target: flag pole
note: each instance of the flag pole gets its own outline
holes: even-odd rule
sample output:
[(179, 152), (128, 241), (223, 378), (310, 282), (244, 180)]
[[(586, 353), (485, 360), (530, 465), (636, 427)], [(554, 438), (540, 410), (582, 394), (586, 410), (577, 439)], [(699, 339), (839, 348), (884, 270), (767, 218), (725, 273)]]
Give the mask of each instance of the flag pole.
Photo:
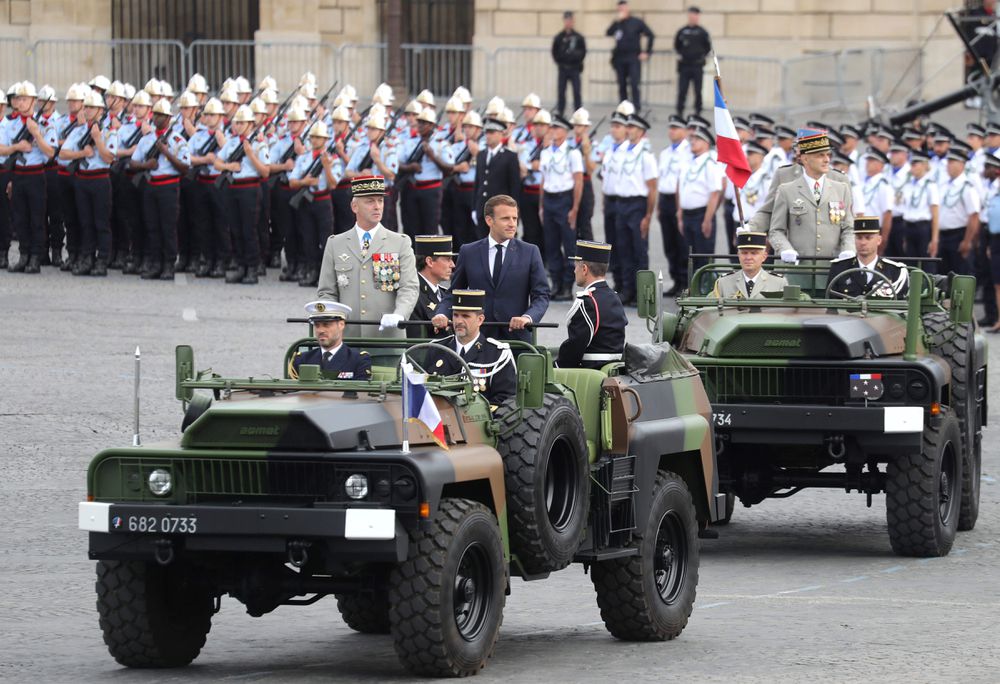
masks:
[[(741, 229), (745, 227), (745, 221), (743, 209), (741, 201), (741, 190), (734, 185), (734, 195), (736, 204), (738, 211)], [(721, 72), (717, 55), (713, 50), (713, 59), (716, 73), (715, 80), (719, 90), (720, 95), (725, 99), (721, 77)]]
[(405, 354), (401, 359), (400, 366), (400, 370), (402, 382), (401, 403), (401, 416), (402, 420), (401, 429), (401, 437), (402, 439), (401, 452), (405, 454), (410, 452), (408, 436), (408, 399), (407, 401), (408, 386), (406, 369), (404, 365)]

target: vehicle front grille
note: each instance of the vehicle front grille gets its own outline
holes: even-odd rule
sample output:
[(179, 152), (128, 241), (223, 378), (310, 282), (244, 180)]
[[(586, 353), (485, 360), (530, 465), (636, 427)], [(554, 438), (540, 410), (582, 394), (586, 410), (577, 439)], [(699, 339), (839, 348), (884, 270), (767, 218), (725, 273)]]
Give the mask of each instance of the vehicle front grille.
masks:
[(849, 370), (840, 368), (814, 368), (759, 366), (704, 366), (699, 369), (711, 402), (723, 403), (802, 403), (826, 405), (843, 405), (849, 398)]

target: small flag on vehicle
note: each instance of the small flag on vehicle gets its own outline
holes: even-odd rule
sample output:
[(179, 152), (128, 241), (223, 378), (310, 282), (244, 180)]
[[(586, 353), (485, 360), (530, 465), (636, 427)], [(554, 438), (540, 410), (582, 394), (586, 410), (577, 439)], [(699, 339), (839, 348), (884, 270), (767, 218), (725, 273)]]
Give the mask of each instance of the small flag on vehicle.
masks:
[(405, 410), (404, 420), (411, 422), (421, 422), (431, 434), (437, 444), (444, 449), (448, 449), (445, 437), (443, 422), (433, 398), (424, 385), (425, 376), (415, 371), (411, 365), (404, 363), (403, 370), (405, 401), (404, 400)]
[(872, 374), (851, 374), (850, 379), (850, 399), (857, 399), (876, 400), (881, 398), (884, 392), (884, 388), (882, 380), (882, 375), (878, 373)]

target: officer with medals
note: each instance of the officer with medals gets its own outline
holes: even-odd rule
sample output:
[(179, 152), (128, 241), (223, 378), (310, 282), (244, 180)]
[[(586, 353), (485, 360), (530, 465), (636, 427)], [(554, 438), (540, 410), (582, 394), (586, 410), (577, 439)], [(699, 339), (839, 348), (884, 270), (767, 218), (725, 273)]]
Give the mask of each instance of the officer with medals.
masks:
[(288, 363), (288, 376), (297, 380), (299, 367), (303, 364), (318, 365), (325, 376), (340, 379), (349, 379), (364, 380), (371, 378), (371, 359), (367, 352), (354, 350), (343, 343), (346, 317), (351, 313), (351, 308), (338, 302), (321, 300), (308, 303), (305, 308), (319, 346), (304, 353), (297, 352)]
[[(904, 264), (878, 256), (882, 238), (879, 217), (856, 217), (854, 221), (854, 231), (856, 250), (856, 256), (838, 259), (831, 262), (828, 281), (833, 283), (833, 290), (851, 297), (866, 295), (877, 297), (902, 299), (906, 297), (908, 290), (908, 270)], [(852, 273), (834, 282), (835, 277), (850, 269), (862, 269), (872, 273)], [(888, 280), (884, 279), (873, 273), (882, 273)]]
[(599, 369), (608, 363), (621, 360), (625, 342), (625, 328), (628, 322), (623, 305), (617, 294), (607, 285), (606, 278), (613, 246), (607, 243), (579, 240), (576, 244), (575, 267), (575, 283), (584, 289), (576, 293), (576, 298), (567, 318), (567, 339), (560, 345), (557, 363), (562, 368), (586, 368)]
[[(388, 230), (381, 223), (384, 206), (385, 182), (381, 176), (361, 176), (351, 180), (353, 197), (351, 205), (357, 220), (352, 230), (330, 237), (325, 245), (318, 285), (318, 298), (349, 303), (361, 321), (380, 321), (380, 331), (387, 330), (386, 336), (405, 337), (404, 331), (398, 328), (398, 323), (408, 318), (416, 304), (419, 290), (413, 250), (409, 236)], [(368, 330), (350, 329), (347, 334), (351, 336), (369, 334)]]
[[(472, 372), (475, 389), (486, 397), (491, 404), (498, 405), (508, 398), (516, 396), (517, 386), (515, 364), (509, 345), (481, 335), (480, 328), (485, 319), (483, 310), (486, 293), (482, 290), (452, 290), (452, 324), (456, 334), (440, 339), (437, 343), (449, 347), (462, 357)], [(462, 366), (450, 353), (432, 353), (428, 356), (426, 370), (441, 375), (454, 375), (462, 372)]]
[[(458, 255), (452, 251), (452, 237), (445, 235), (419, 235), (415, 237), (414, 250), (417, 261), (419, 284), (419, 294), (416, 306), (411, 315), (411, 320), (424, 320), (429, 321), (436, 315), (446, 289), (441, 283), (450, 281), (455, 266), (454, 257)], [(421, 329), (423, 337), (434, 337), (437, 329), (429, 325)]]
[(784, 277), (765, 271), (762, 267), (767, 258), (767, 234), (760, 232), (744, 230), (736, 232), (736, 243), (741, 269), (721, 277), (715, 283), (711, 296), (716, 298), (735, 299), (763, 298), (763, 292), (782, 292), (787, 282)]

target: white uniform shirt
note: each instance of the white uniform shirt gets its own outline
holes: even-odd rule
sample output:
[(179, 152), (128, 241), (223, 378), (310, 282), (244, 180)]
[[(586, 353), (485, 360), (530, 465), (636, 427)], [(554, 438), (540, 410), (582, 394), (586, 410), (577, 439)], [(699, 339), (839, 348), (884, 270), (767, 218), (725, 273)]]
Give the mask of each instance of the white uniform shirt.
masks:
[(856, 205), (854, 209), (855, 216), (861, 215), (877, 217), (881, 218), (886, 211), (894, 210), (895, 198), (892, 186), (884, 174), (881, 172), (864, 180), (862, 186), (862, 203), (860, 207)]
[(540, 168), (544, 193), (559, 193), (569, 191), (574, 188), (574, 174), (584, 172), (582, 154), (578, 150), (572, 149), (568, 140), (558, 147), (551, 145), (543, 149), (540, 156)]
[(931, 220), (931, 206), (940, 205), (940, 195), (937, 185), (933, 183), (929, 173), (919, 179), (912, 178), (903, 189), (903, 220), (912, 222)]
[[(765, 173), (765, 169), (761, 166), (753, 172), (740, 192), (742, 206), (745, 221), (749, 222), (765, 202), (770, 184), (771, 177)], [(735, 185), (727, 182), (726, 189), (727, 199), (735, 200), (734, 193)], [(739, 221), (739, 208), (734, 203), (732, 215), (734, 220)]]
[(982, 207), (980, 196), (975, 186), (963, 173), (951, 180), (941, 188), (941, 205), (939, 219), (940, 230), (963, 229), (967, 226), (970, 216), (979, 213)]
[(903, 202), (904, 189), (910, 179), (910, 166), (909, 162), (905, 162), (902, 166), (897, 169), (890, 165), (883, 173), (889, 181), (893, 191), (894, 201), (893, 216), (902, 216), (904, 207)]
[[(982, 198), (980, 214), (980, 221), (985, 224), (989, 224), (988, 214), (990, 202), (1000, 193), (1000, 179), (995, 179), (989, 182), (983, 177), (982, 186)], [(1000, 232), (1000, 226), (997, 226), (997, 232)]]
[(602, 168), (602, 174), (603, 192), (609, 196), (619, 196), (618, 184), (625, 152), (628, 146), (627, 140), (620, 143), (612, 143), (603, 155)]
[(767, 175), (773, 176), (776, 170), (787, 163), (784, 151), (779, 146), (774, 145), (765, 156), (762, 162), (762, 167)]
[(706, 207), (712, 192), (722, 191), (724, 177), (721, 165), (713, 160), (710, 151), (695, 157), (687, 164), (683, 166), (679, 175), (678, 192), (681, 210), (702, 209)]
[(691, 160), (692, 156), (690, 144), (686, 138), (680, 141), (669, 145), (660, 153), (658, 167), (659, 178), (658, 183), (658, 191), (663, 194), (675, 194), (677, 186), (678, 174), (681, 166)]
[(649, 191), (647, 185), (648, 181), (657, 179), (658, 173), (656, 161), (652, 153), (648, 139), (642, 138), (634, 145), (626, 143), (620, 148), (622, 165), (617, 181), (617, 195), (621, 197), (646, 197)]

